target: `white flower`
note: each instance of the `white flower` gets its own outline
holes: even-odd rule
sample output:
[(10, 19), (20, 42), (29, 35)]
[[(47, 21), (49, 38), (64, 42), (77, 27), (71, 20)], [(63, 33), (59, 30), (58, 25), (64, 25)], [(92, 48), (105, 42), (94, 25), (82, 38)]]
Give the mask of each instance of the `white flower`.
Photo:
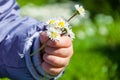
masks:
[(47, 24), (52, 25), (53, 25), (53, 27), (59, 28), (63, 28), (68, 27), (68, 24), (64, 19), (60, 18), (53, 18), (49, 20), (48, 19)]
[(72, 39), (76, 38), (75, 37), (74, 32), (73, 34), (72, 30), (68, 30), (68, 36)]
[(67, 35), (72, 39), (76, 38), (75, 37), (74, 32), (73, 34), (72, 28), (71, 30), (68, 26), (66, 29), (65, 27), (66, 32), (66, 36)]
[(60, 28), (65, 28), (69, 26), (68, 22), (66, 21), (62, 18), (58, 18), (56, 21), (56, 27), (62, 29)]
[(69, 25), (67, 21), (66, 21), (62, 18), (54, 18), (52, 19), (51, 19), (47, 21), (48, 25), (47, 30), (47, 36), (52, 40), (59, 40), (59, 37), (62, 35), (66, 35), (70, 37), (72, 40), (74, 37), (74, 32), (73, 34), (72, 30)]
[(47, 29), (47, 35), (50, 39), (54, 41), (55, 40), (59, 40), (61, 35), (61, 31), (58, 29), (50, 25), (49, 25)]
[(84, 10), (83, 6), (78, 6), (80, 5), (76, 4), (75, 7), (79, 14), (83, 17), (85, 16), (85, 8)]
[(56, 23), (56, 19), (54, 18), (53, 18), (49, 20), (48, 19), (47, 24), (54, 25)]

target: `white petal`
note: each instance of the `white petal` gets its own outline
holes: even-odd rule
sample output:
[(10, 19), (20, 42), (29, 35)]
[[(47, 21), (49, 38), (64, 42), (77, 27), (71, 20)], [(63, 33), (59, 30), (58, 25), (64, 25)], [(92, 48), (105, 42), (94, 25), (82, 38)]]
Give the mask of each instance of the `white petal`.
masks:
[(76, 4), (75, 7), (78, 11), (79, 8), (79, 4)]

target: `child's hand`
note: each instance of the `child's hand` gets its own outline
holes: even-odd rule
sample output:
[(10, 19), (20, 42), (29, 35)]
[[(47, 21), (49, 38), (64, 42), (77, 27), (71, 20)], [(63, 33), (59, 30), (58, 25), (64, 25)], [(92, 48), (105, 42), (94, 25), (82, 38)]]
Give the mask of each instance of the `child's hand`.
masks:
[(73, 53), (72, 41), (71, 38), (70, 38), (67, 36), (62, 36), (59, 41), (50, 41), (52, 40), (47, 41), (48, 39), (47, 35), (46, 37), (46, 32), (42, 32), (41, 34), (41, 38), (40, 39), (41, 43), (45, 43), (46, 42), (47, 44), (44, 50), (45, 53), (43, 53), (43, 60), (44, 60), (42, 64), (43, 69), (48, 73), (52, 75), (57, 75), (62, 71), (65, 69), (65, 68), (69, 63), (71, 57)]

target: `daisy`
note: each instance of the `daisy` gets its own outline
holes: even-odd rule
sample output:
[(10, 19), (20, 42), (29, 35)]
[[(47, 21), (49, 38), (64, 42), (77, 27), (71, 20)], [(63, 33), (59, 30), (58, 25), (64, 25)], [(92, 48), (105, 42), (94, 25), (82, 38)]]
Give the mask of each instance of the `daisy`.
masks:
[(80, 5), (76, 4), (75, 7), (79, 14), (83, 17), (85, 16), (85, 8), (84, 10), (83, 6), (78, 6)]
[(56, 22), (57, 27), (62, 28), (68, 27), (68, 24), (64, 19), (60, 18), (62, 19), (58, 19)]
[(49, 26), (49, 28), (47, 28), (47, 35), (51, 41), (52, 40), (55, 41), (55, 40), (59, 40), (61, 35), (61, 31), (59, 29)]
[(84, 17), (85, 15), (85, 8), (84, 10), (83, 6), (79, 6), (79, 4), (77, 4), (74, 6), (77, 11), (66, 21), (68, 22), (77, 15), (80, 14), (81, 17)]
[(75, 37), (75, 35), (72, 31), (72, 29), (68, 31), (68, 36), (72, 39), (76, 38)]
[(54, 25), (56, 21), (56, 19), (54, 18), (49, 20), (48, 19), (47, 24)]
[(66, 35), (67, 35), (72, 39), (76, 38), (75, 37), (74, 33), (73, 33), (72, 29), (68, 28), (64, 28), (66, 29)]

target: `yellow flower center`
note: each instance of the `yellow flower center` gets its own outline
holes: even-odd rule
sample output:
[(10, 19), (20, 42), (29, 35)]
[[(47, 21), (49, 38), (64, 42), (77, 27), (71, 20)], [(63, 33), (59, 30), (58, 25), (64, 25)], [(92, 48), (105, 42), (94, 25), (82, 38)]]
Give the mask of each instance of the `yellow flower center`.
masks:
[(80, 7), (78, 11), (80, 12), (78, 13), (82, 13), (84, 11), (82, 7)]
[(55, 38), (59, 35), (55, 32), (51, 32), (52, 37)]
[(62, 27), (62, 29), (65, 25), (65, 22), (64, 21), (60, 21), (58, 24), (58, 26)]
[(55, 20), (51, 20), (50, 19), (49, 24), (54, 24), (55, 22)]

